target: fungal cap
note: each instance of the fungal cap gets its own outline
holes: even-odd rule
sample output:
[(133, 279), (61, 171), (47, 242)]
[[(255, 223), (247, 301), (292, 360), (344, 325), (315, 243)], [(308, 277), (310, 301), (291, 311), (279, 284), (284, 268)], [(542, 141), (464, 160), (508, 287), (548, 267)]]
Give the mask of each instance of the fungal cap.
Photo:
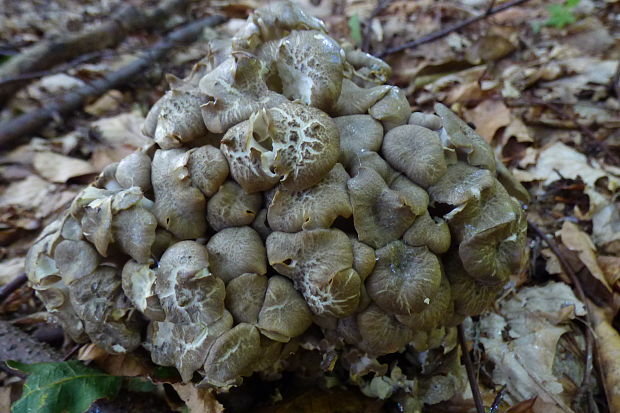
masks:
[(439, 259), (425, 247), (409, 247), (401, 241), (394, 241), (376, 251), (377, 262), (373, 271), (365, 282), (368, 293), (374, 302), (385, 311), (394, 314), (408, 315), (424, 310), (429, 300), (433, 299), (438, 292), (441, 280), (441, 272)]

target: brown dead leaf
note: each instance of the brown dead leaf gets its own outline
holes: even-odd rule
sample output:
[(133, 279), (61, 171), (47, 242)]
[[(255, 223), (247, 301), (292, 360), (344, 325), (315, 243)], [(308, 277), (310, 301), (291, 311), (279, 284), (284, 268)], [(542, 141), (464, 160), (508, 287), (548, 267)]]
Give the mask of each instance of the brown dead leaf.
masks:
[(620, 179), (606, 170), (604, 165), (599, 164), (596, 160), (589, 159), (583, 154), (561, 142), (557, 142), (540, 151), (538, 161), (535, 167), (529, 171), (535, 175), (537, 180), (543, 180), (547, 185), (563, 177), (571, 179), (576, 179), (579, 175), (589, 187), (594, 188), (597, 181), (602, 178), (608, 178), (608, 189), (613, 190), (620, 186)]
[(72, 201), (79, 189), (74, 187), (67, 188), (47, 181), (34, 174), (32, 174), (25, 179), (10, 184), (0, 195), (0, 222), (10, 227), (31, 230), (35, 229), (40, 225), (39, 221), (64, 208)]
[(91, 343), (81, 347), (78, 353), (78, 360), (85, 361), (93, 361), (99, 367), (107, 373), (114, 376), (126, 377), (147, 376), (151, 371), (144, 361), (141, 360), (136, 356), (132, 354), (112, 355), (94, 344)]
[(5, 189), (0, 196), (0, 207), (9, 207), (7, 206), (18, 207), (27, 210), (35, 210), (42, 204), (55, 189), (54, 185), (36, 175), (32, 174), (25, 179), (12, 183)]
[(92, 157), (91, 155), (90, 161), (97, 170), (101, 170), (110, 163), (117, 162), (135, 151), (134, 147), (126, 146), (118, 146), (114, 147), (100, 146), (93, 150)]
[(605, 385), (604, 387), (609, 405), (609, 411), (613, 413), (620, 413), (620, 335), (617, 330), (610, 325), (601, 309), (595, 306), (590, 305), (593, 310), (592, 314), (595, 325), (594, 330), (602, 374)]
[(511, 298), (501, 302), (500, 314), (491, 313), (482, 317), (479, 324), (480, 332), (480, 341), (484, 347), (486, 357), (496, 364), (492, 374), (494, 383), (507, 384), (506, 400), (510, 403), (517, 403), (537, 397), (538, 403), (546, 403), (547, 413), (564, 411), (571, 412), (569, 398), (559, 378), (555, 376), (553, 368), (558, 342), (561, 336), (571, 330), (566, 321), (585, 314), (585, 307), (575, 296), (571, 288), (563, 283), (551, 282), (546, 285), (522, 288)]
[(190, 413), (224, 413), (224, 407), (220, 404), (212, 393), (207, 388), (198, 388), (192, 384), (176, 383), (172, 385), (186, 405)]
[(97, 173), (98, 171), (88, 162), (83, 160), (62, 155), (49, 151), (36, 153), (34, 157), (33, 164), (36, 171), (43, 177), (52, 182), (59, 183), (65, 183), (71, 178)]
[(534, 413), (533, 407), (537, 400), (537, 397), (531, 399), (523, 401), (514, 405), (507, 410), (506, 413)]
[(533, 142), (534, 140), (528, 128), (525, 124), (521, 119), (514, 117), (510, 122), (505, 129), (503, 135), (502, 143), (504, 146), (511, 137), (515, 137), (517, 141), (521, 143), (528, 142)]
[(564, 221), (561, 231), (561, 238), (562, 242), (569, 250), (577, 252), (580, 260), (588, 269), (593, 276), (610, 292), (612, 291), (605, 275), (599, 265), (597, 261), (596, 247), (588, 235), (584, 232), (576, 225), (569, 221)]
[(110, 90), (98, 99), (85, 107), (84, 111), (94, 116), (101, 116), (107, 113), (112, 112), (118, 109), (120, 105), (123, 100), (123, 95), (120, 91), (116, 90)]
[(620, 257), (614, 256), (599, 256), (597, 261), (603, 272), (609, 284), (615, 292), (620, 292)]
[(99, 119), (91, 124), (100, 132), (101, 138), (111, 145), (116, 146), (126, 145), (136, 149), (146, 145), (150, 144), (154, 141), (141, 133), (142, 125), (144, 121), (144, 117), (132, 112), (130, 113), (125, 113), (112, 117)]
[(481, 97), (483, 92), (481, 91), (479, 79), (483, 76), (487, 69), (486, 65), (482, 65), (460, 71), (460, 72), (443, 76), (425, 86), (424, 90), (435, 96), (435, 99), (442, 101), (446, 104), (450, 105), (463, 99), (477, 99)]
[(502, 101), (492, 100), (489, 99), (482, 102), (473, 109), (465, 111), (464, 114), (466, 120), (472, 122), (476, 127), (476, 131), (484, 138), (486, 142), (490, 143), (498, 130), (503, 127), (508, 126), (511, 122), (511, 112)]
[(515, 47), (509, 40), (502, 36), (494, 34), (483, 36), (475, 42), (472, 46), (467, 49), (465, 54), (468, 61), (473, 64), (488, 63), (486, 62), (496, 61), (506, 56), (515, 50)]

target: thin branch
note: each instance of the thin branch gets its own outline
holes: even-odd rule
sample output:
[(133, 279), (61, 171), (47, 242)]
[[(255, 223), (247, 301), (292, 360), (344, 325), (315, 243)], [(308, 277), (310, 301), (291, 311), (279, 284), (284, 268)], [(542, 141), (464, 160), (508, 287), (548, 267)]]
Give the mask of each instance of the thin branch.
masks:
[(116, 52), (106, 51), (95, 51), (97, 52), (88, 53), (80, 56), (72, 60), (53, 69), (27, 73), (6, 77), (0, 79), (0, 87), (15, 82), (21, 82), (27, 80), (38, 79), (42, 77), (65, 72), (72, 68), (73, 68), (82, 64), (90, 62), (98, 58), (104, 57), (116, 54)]
[(515, 6), (525, 3), (530, 0), (512, 0), (496, 7), (490, 8), (480, 15), (474, 16), (452, 25), (431, 33), (416, 40), (386, 50), (379, 54), (378, 57), (384, 57), (406, 49), (413, 49), (423, 44), (431, 42), (444, 37), (467, 26)]
[(74, 91), (69, 92), (47, 106), (24, 114), (16, 118), (0, 123), (0, 148), (3, 148), (20, 138), (35, 133), (57, 117), (70, 114), (78, 110), (91, 98), (96, 98), (104, 94), (109, 89), (116, 88), (129, 82), (135, 77), (147, 71), (152, 64), (163, 57), (170, 49), (181, 44), (189, 43), (197, 39), (205, 27), (218, 24), (226, 20), (221, 16), (211, 16), (178, 28), (145, 52), (142, 57), (100, 79), (94, 80)]
[(18, 289), (27, 282), (27, 276), (24, 274), (20, 274), (8, 283), (1, 287), (0, 288), (0, 304), (2, 304), (12, 293)]
[(585, 321), (586, 321), (585, 333), (586, 343), (586, 355), (585, 366), (580, 391), (582, 393), (588, 388), (593, 368), (593, 348), (594, 338), (592, 333), (593, 323), (591, 317), (591, 309), (580, 280), (555, 241), (551, 237), (547, 236), (540, 227), (530, 220), (528, 220), (528, 225), (550, 248), (558, 259), (562, 267), (571, 280), (577, 293), (577, 297), (586, 307)]
[(503, 398), (506, 391), (506, 385), (504, 384), (499, 391), (496, 396), (489, 411), (489, 413), (497, 413), (499, 412), (499, 408)]
[(473, 365), (467, 348), (466, 343), (463, 326), (461, 323), (457, 328), (458, 338), (459, 342), (462, 352), (466, 370), (472, 393), (475, 405), (478, 413), (485, 413), (485, 409), (483, 404), (481, 395)]
[[(161, 27), (163, 22), (171, 15), (187, 7), (190, 2), (189, 0), (166, 0), (153, 10), (145, 11), (138, 7), (130, 4), (123, 4), (111, 15), (109, 19), (85, 31), (40, 41), (0, 66), (0, 79), (14, 78), (21, 75), (43, 71), (87, 53), (116, 46), (130, 33), (142, 30), (149, 30)], [(30, 78), (26, 77), (24, 80), (0, 84), (0, 107), (7, 103), (10, 98), (20, 89), (27, 84)]]

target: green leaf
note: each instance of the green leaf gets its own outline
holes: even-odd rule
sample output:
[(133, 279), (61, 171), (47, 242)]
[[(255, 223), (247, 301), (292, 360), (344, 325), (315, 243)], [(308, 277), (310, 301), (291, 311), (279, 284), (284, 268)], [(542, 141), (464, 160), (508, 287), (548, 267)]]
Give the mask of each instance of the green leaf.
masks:
[(544, 24), (548, 26), (553, 26), (557, 28), (562, 28), (567, 25), (574, 23), (576, 19), (573, 13), (573, 9), (580, 3), (580, 0), (567, 0), (562, 4), (553, 4), (546, 7), (548, 11), (550, 16)]
[(88, 409), (94, 401), (103, 398), (115, 398), (121, 385), (122, 378), (112, 376), (86, 366), (78, 361), (74, 360), (65, 362), (26, 364), (14, 361), (6, 361), (7, 365), (11, 368), (16, 369), (28, 374), (21, 398), (13, 404), (12, 413), (57, 413), (61, 412), (76, 413), (82, 413)]
[(550, 25), (558, 28), (562, 28), (566, 25), (573, 23), (577, 20), (576, 19), (572, 12), (572, 10), (564, 5), (558, 4), (554, 4), (547, 7), (547, 9), (550, 15), (549, 19), (545, 23), (546, 25)]
[(362, 41), (362, 36), (361, 23), (358, 14), (353, 14), (348, 21), (348, 27), (349, 25), (351, 39), (354, 41), (357, 46), (361, 45)]

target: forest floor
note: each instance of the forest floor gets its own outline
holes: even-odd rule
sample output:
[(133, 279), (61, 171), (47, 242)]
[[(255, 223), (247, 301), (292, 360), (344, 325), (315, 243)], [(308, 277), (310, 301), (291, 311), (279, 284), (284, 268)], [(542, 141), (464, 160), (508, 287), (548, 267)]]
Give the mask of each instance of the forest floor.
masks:
[[(515, 1), (463, 0), (393, 0), (299, 0), (312, 14), (326, 21), (329, 33), (384, 57), (393, 68), (392, 83), (404, 89), (414, 110), (429, 111), (437, 100), (451, 107), (494, 147), (496, 154), (530, 193), (529, 265), (523, 273), (514, 275), (505, 293), (492, 310), (468, 324), (468, 340), (484, 405), (496, 407), (495, 412), (620, 412), (620, 200), (617, 195), (620, 184), (620, 2), (612, 0), (523, 1), (496, 14), (488, 11)], [(205, 1), (192, 1), (187, 11), (164, 20), (158, 27), (131, 32), (115, 46), (100, 50), (82, 61), (74, 59), (34, 73), (10, 99), (0, 100), (0, 134), (3, 122), (55, 104), (68, 91), (88, 85), (136, 59), (167, 32), (189, 20), (222, 13), (229, 21), (204, 31), (199, 40), (174, 49), (129, 83), (113, 88), (67, 115), (56, 116), (37, 130), (3, 143), (0, 149), (0, 288), (23, 274), (25, 255), (33, 240), (107, 164), (119, 160), (147, 142), (140, 130), (148, 109), (167, 89), (164, 73), (185, 77), (193, 64), (208, 52), (208, 44), (231, 36), (251, 10), (267, 1)], [(152, 10), (156, 1), (0, 0), (0, 69), (25, 48), (49, 38), (83, 30), (109, 20), (111, 12), (124, 3)], [(72, 348), (27, 285), (22, 285), (0, 301), (0, 317), (31, 336), (54, 345), (67, 356), (94, 361), (110, 374), (140, 375), (127, 360), (107, 356), (91, 346)], [(22, 390), (23, 378), (0, 370), (0, 412), (7, 412)], [(346, 397), (334, 402), (317, 396), (314, 407), (299, 408), (299, 401), (284, 401), (278, 411), (346, 412), (341, 403), (353, 403)], [(220, 410), (214, 405), (208, 408), (205, 394), (176, 386), (191, 412)], [(441, 405), (437, 412), (474, 412), (468, 386), (464, 393)], [(391, 49), (443, 30), (442, 35), (396, 51)], [(167, 394), (171, 409), (182, 409), (181, 399)], [(476, 16), (484, 17), (455, 31), (452, 27)], [(16, 80), (0, 78), (0, 93), (4, 85)], [(550, 238), (553, 249), (541, 238)]]

